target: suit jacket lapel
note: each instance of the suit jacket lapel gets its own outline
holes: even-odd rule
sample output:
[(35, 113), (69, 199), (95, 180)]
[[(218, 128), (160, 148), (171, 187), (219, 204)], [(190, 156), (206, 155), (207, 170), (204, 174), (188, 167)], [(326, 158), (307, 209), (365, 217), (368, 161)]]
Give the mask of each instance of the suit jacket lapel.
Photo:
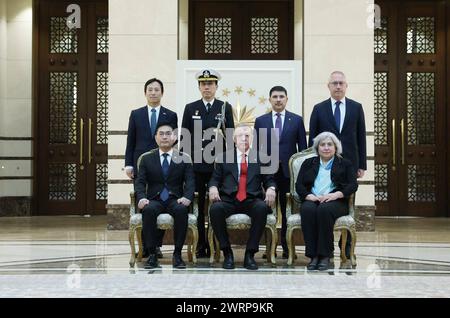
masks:
[(164, 180), (164, 175), (162, 169), (162, 167), (159, 154), (159, 150), (157, 149), (154, 153), (154, 161), (155, 167), (158, 172), (158, 173), (160, 176), (161, 180)]
[(351, 104), (350, 100), (346, 98), (346, 104), (345, 115), (343, 124), (341, 132), (342, 133), (348, 124), (349, 120), (353, 114), (353, 107), (350, 106)]
[(282, 140), (283, 136), (288, 129), (289, 129), (291, 118), (291, 114), (286, 111), (285, 114), (285, 118), (284, 123), (282, 127), (282, 133), (281, 131), (280, 141)]
[(239, 172), (238, 168), (237, 153), (235, 148), (234, 150), (234, 163), (231, 164), (232, 170), (232, 174), (235, 179), (237, 184), (239, 183), (239, 175), (238, 177)]
[(150, 125), (150, 120), (148, 110), (148, 106), (144, 106), (142, 109), (142, 114), (141, 112), (140, 116), (144, 122), (144, 126), (147, 132), (148, 132), (148, 137), (149, 135), (151, 139), (152, 137)]
[(247, 181), (247, 186), (249, 183), (256, 174), (257, 174), (258, 170), (257, 159), (255, 154), (251, 152), (249, 152), (248, 159)]
[(166, 107), (165, 109), (162, 105), (160, 108), (158, 119), (157, 122), (157, 127), (164, 119), (167, 123), (167, 118)]
[(335, 119), (334, 121), (334, 116), (332, 108), (332, 102), (330, 97), (326, 102), (327, 104), (325, 108), (326, 112), (326, 117), (327, 115), (328, 119), (332, 126), (333, 127), (337, 130), (335, 131), (339, 133), (339, 129), (336, 126)]

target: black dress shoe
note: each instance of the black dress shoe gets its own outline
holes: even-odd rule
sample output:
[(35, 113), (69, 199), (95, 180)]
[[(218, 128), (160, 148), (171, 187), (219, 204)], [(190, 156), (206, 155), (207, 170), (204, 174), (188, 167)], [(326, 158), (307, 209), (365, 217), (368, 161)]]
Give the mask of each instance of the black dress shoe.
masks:
[(324, 271), (329, 269), (329, 257), (325, 257), (321, 258), (319, 262), (317, 267), (319, 271)]
[(150, 254), (146, 263), (144, 267), (146, 269), (151, 269), (159, 267), (158, 259), (156, 254)]
[(163, 255), (159, 246), (158, 248), (157, 246), (156, 250), (156, 254), (158, 259), (164, 258), (163, 257)]
[(186, 267), (186, 265), (182, 258), (180, 254), (174, 254), (172, 260), (173, 268), (181, 269), (185, 269)]
[(247, 252), (245, 252), (244, 261), (244, 267), (249, 270), (257, 270), (258, 268), (256, 261), (255, 261), (253, 253)]
[(230, 250), (226, 252), (224, 250), (224, 257), (223, 266), (221, 266), (225, 269), (234, 269), (235, 267), (234, 262), (234, 258), (232, 250), (230, 248)]
[(316, 270), (318, 269), (318, 265), (319, 259), (316, 255), (316, 257), (313, 257), (307, 266), (307, 270)]

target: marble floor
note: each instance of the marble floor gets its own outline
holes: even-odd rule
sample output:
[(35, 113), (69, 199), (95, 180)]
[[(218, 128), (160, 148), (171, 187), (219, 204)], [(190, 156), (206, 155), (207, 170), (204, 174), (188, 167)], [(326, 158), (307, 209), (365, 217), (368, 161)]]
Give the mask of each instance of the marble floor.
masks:
[(304, 254), (304, 246), (296, 246), (298, 257), (294, 266), (288, 267), (285, 259), (278, 258), (276, 268), (266, 263), (261, 253), (256, 254), (260, 267), (259, 271), (248, 271), (242, 267), (243, 246), (235, 246), (236, 270), (222, 270), (220, 262), (210, 266), (207, 259), (199, 259), (197, 266), (189, 264), (186, 270), (173, 270), (171, 264), (172, 245), (163, 246), (164, 258), (160, 260), (161, 268), (149, 271), (140, 264), (131, 269), (128, 264), (130, 251), (126, 231), (106, 231), (106, 216), (94, 217), (56, 217), (0, 218), (0, 297), (213, 297), (224, 298), (247, 297), (415, 297), (450, 297), (450, 219), (408, 218), (376, 218), (376, 232), (358, 232), (358, 241), (356, 251), (358, 266), (352, 269), (342, 268), (336, 246), (335, 267), (326, 272), (309, 272), (304, 268), (308, 261)]

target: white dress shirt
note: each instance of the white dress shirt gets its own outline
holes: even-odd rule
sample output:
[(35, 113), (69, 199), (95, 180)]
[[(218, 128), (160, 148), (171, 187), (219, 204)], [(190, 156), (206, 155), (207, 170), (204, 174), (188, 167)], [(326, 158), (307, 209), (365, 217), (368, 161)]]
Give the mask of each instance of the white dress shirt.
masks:
[[(281, 131), (283, 130), (285, 118), (286, 110), (282, 110), (284, 111), (280, 112), (281, 116), (280, 115), (282, 124)], [(273, 127), (275, 128), (276, 126), (277, 112), (276, 112), (272, 110), (272, 115)]]

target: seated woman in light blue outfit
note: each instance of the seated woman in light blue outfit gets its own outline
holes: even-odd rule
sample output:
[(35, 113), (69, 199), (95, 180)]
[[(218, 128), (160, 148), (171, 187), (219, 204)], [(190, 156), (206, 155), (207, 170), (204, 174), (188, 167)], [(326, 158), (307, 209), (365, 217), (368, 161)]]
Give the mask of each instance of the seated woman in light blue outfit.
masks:
[(301, 216), (301, 224), (306, 248), (305, 255), (311, 259), (307, 267), (308, 270), (327, 270), (329, 266), (329, 257), (333, 254), (334, 246), (333, 228), (336, 219), (349, 213), (348, 208), (348, 199), (357, 189), (356, 175), (350, 161), (341, 157), (342, 144), (332, 132), (324, 132), (315, 137), (313, 146), (318, 156), (304, 160), (296, 181), (296, 190), (302, 202), (300, 210)]

